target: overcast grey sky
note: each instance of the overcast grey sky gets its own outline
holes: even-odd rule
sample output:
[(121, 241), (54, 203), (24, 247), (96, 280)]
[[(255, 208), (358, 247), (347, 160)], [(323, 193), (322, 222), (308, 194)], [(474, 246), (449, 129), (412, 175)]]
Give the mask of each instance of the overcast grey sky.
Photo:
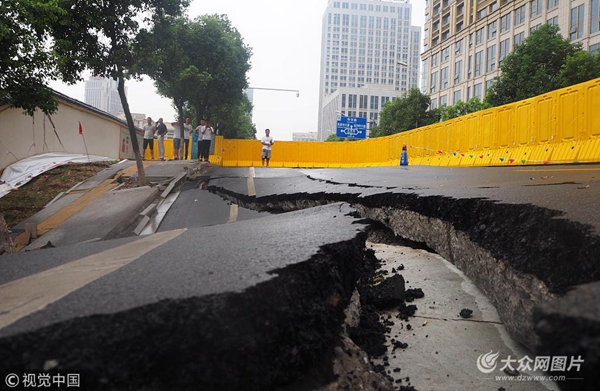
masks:
[[(293, 132), (317, 131), (320, 53), (322, 17), (328, 1), (322, 0), (193, 0), (188, 10), (188, 15), (191, 19), (204, 14), (226, 14), (234, 27), (240, 32), (246, 44), (252, 48), (252, 68), (248, 75), (250, 87), (301, 90), (298, 99), (295, 93), (260, 90), (254, 91), (254, 106), (253, 119), (259, 136), (263, 135), (265, 128), (270, 128), (272, 137), (281, 140), (291, 140)], [(127, 82), (129, 104), (132, 112), (145, 114), (154, 118), (162, 117), (167, 121), (175, 120), (175, 112), (169, 99), (158, 96), (151, 80), (142, 82)], [(51, 87), (76, 99), (84, 101), (84, 82), (71, 86), (52, 82)], [(425, 0), (413, 0), (412, 25), (423, 26)]]

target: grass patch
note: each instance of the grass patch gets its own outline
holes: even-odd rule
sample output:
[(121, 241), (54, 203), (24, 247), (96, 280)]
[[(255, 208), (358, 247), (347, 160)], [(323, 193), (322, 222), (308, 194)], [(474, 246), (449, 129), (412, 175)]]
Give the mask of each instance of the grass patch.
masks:
[(95, 162), (97, 163), (71, 164), (58, 167), (43, 174), (35, 178), (25, 185), (11, 192), (0, 199), (0, 214), (4, 216), (8, 227), (12, 227), (22, 221), (33, 215), (45, 207), (46, 204), (56, 197), (60, 193), (68, 190), (76, 184), (89, 178), (113, 164), (115, 162)]

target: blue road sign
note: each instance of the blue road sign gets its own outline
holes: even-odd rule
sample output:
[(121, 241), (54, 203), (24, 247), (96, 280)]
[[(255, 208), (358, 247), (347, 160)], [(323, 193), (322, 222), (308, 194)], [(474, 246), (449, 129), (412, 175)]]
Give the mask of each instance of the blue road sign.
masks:
[(337, 122), (337, 127), (336, 136), (341, 138), (362, 139), (366, 139), (367, 127), (367, 119), (359, 117), (348, 117), (342, 116)]

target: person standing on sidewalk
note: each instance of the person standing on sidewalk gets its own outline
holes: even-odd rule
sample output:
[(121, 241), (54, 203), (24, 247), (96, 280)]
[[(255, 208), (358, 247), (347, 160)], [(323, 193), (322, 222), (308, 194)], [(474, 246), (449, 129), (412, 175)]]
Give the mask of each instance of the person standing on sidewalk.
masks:
[(153, 149), (155, 130), (155, 125), (154, 125), (151, 117), (147, 117), (147, 123), (143, 127), (144, 132), (143, 147), (143, 157), (145, 154), (146, 148), (149, 148), (151, 152), (151, 159), (154, 160), (154, 154)]
[(197, 135), (197, 143), (198, 157), (198, 161), (202, 161), (202, 136), (206, 126), (206, 122), (203, 118), (200, 122), (200, 124), (194, 131)]
[(266, 160), (266, 165), (268, 168), (271, 155), (271, 147), (274, 143), (273, 137), (270, 136), (270, 129), (265, 129), (265, 135), (262, 139), (261, 144), (262, 142), (262, 152), (261, 156), (262, 160), (262, 167), (265, 167), (265, 162)]
[(167, 128), (165, 124), (163, 122), (163, 118), (159, 118), (156, 125), (156, 133), (158, 137), (159, 159), (164, 162), (164, 156), (165, 152), (164, 141), (165, 136), (167, 133)]
[(181, 152), (180, 157), (181, 155), (182, 160), (188, 160), (189, 144), (190, 133), (193, 129), (191, 123), (191, 119), (187, 117), (184, 126), (184, 135), (183, 144), (181, 147)]
[(209, 162), (210, 147), (212, 140), (212, 136), (214, 132), (209, 121), (206, 121), (206, 125), (201, 133), (201, 161)]
[(181, 144), (181, 136), (179, 122), (172, 122), (171, 125), (172, 125), (174, 129), (173, 138), (173, 156), (174, 160), (179, 160), (179, 155)]

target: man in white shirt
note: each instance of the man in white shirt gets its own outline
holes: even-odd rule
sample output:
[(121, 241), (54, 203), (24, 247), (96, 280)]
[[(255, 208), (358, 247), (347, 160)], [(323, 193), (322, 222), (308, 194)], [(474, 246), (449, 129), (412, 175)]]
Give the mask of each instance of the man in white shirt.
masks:
[(210, 148), (212, 140), (212, 136), (214, 132), (209, 121), (202, 121), (205, 125), (200, 131), (200, 161), (210, 162), (209, 161)]
[(274, 143), (273, 137), (270, 136), (270, 129), (266, 129), (265, 131), (265, 135), (262, 139), (262, 155), (261, 153), (262, 161), (262, 167), (265, 167), (265, 160), (267, 168), (269, 165), (269, 161), (271, 157), (271, 147)]
[(181, 135), (180, 131), (179, 122), (172, 122), (171, 125), (172, 125), (174, 129), (173, 138), (173, 148), (174, 160), (179, 160), (179, 154), (181, 147)]
[(203, 118), (200, 122), (200, 124), (194, 131), (198, 136), (197, 144), (198, 154), (198, 161), (202, 161), (202, 153), (201, 155), (202, 147), (202, 137), (204, 133), (206, 126), (206, 122)]
[(184, 135), (183, 144), (181, 147), (181, 156), (182, 160), (187, 160), (189, 155), (188, 156), (189, 148), (189, 141), (190, 133), (192, 130), (191, 119), (186, 117), (186, 121), (184, 125)]
[(151, 158), (154, 159), (153, 147), (154, 141), (155, 127), (151, 117), (147, 117), (147, 123), (143, 127), (144, 132), (143, 147), (143, 155), (144, 157), (147, 146), (151, 152)]

